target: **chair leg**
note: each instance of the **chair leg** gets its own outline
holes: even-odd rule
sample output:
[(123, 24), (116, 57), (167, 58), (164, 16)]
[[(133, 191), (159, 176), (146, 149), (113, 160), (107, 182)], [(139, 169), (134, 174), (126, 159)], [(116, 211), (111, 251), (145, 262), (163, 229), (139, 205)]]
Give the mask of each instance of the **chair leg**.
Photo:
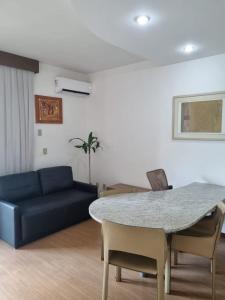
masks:
[(103, 279), (103, 285), (102, 296), (102, 300), (107, 300), (108, 294), (108, 284), (109, 270), (109, 266), (107, 262), (104, 262), (104, 266)]
[(215, 300), (215, 293), (216, 295), (215, 288), (215, 281), (216, 261), (214, 256), (211, 260), (211, 269), (212, 285), (212, 300)]
[[(211, 259), (210, 264), (210, 270), (212, 274), (213, 271), (213, 263)], [(216, 273), (216, 267), (215, 269), (215, 275)], [(215, 259), (215, 258), (214, 257), (214, 259)]]
[(166, 294), (170, 294), (171, 286), (171, 247), (169, 244), (168, 248), (168, 252), (167, 259), (165, 267), (165, 292)]
[(164, 275), (160, 273), (158, 273), (157, 278), (157, 300), (164, 300), (165, 296), (165, 290)]
[(101, 261), (104, 261), (104, 252), (103, 241), (101, 241)]
[(102, 227), (101, 229), (101, 261), (104, 261), (104, 247), (103, 236)]
[(175, 250), (174, 251), (174, 265), (177, 265), (178, 263), (178, 256), (179, 252)]
[(116, 282), (121, 282), (121, 267), (116, 266), (116, 276), (115, 279), (116, 277)]

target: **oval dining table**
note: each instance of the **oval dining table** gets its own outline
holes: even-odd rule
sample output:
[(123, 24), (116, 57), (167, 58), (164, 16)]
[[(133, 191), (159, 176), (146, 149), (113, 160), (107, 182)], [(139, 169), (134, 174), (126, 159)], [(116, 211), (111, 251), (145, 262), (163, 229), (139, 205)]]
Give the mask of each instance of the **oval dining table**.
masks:
[(164, 230), (168, 237), (168, 252), (169, 250), (165, 271), (165, 291), (168, 295), (170, 292), (170, 275), (171, 263), (170, 242), (172, 234), (188, 228), (194, 225), (216, 207), (217, 204), (225, 199), (225, 187), (213, 184), (199, 183), (191, 183), (189, 185), (171, 190), (160, 191), (156, 192), (144, 192), (138, 193), (120, 194), (99, 198), (92, 203), (89, 208), (89, 213), (94, 220), (100, 223), (105, 220), (125, 225), (150, 228), (160, 228)]

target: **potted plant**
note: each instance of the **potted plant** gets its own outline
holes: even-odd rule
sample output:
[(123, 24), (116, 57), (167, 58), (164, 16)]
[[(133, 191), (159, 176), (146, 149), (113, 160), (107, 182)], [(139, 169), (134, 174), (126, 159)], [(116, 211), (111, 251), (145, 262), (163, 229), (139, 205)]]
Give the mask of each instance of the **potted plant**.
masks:
[(98, 148), (100, 148), (100, 142), (99, 142), (97, 137), (92, 135), (94, 134), (91, 131), (88, 136), (88, 137), (87, 141), (84, 140), (80, 138), (72, 138), (68, 141), (71, 143), (75, 141), (80, 141), (81, 143), (82, 144), (74, 145), (74, 147), (82, 150), (86, 154), (88, 154), (88, 159), (89, 177), (89, 182), (91, 185), (91, 151), (93, 151), (95, 153)]

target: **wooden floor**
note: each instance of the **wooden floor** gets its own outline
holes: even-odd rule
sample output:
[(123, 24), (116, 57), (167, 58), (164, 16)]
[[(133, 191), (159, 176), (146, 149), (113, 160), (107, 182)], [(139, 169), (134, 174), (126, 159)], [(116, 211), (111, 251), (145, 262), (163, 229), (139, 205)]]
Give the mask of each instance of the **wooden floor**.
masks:
[[(18, 250), (14, 250), (1, 240), (0, 245), (0, 300), (94, 300), (101, 299), (102, 273), (102, 263), (99, 258), (100, 252), (100, 228), (98, 224), (91, 220), (79, 224), (26, 246)], [(172, 294), (166, 297), (167, 300), (196, 299), (210, 299), (210, 279), (209, 264), (207, 260), (200, 258), (182, 254), (180, 258), (180, 265), (172, 269)], [(110, 268), (111, 272), (109, 290), (109, 299), (113, 300), (127, 300), (156, 299), (156, 282), (154, 278), (141, 278), (138, 273), (127, 271), (123, 271), (123, 282), (117, 284), (114, 279), (114, 269)], [(218, 254), (216, 283), (217, 289), (217, 300), (225, 300), (225, 240), (220, 242), (217, 254)]]

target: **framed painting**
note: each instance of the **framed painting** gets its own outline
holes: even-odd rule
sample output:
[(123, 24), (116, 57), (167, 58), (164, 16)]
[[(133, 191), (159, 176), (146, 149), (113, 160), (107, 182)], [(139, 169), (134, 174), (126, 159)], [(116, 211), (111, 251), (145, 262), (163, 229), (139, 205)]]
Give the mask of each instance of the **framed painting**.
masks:
[(177, 96), (173, 98), (173, 139), (179, 139), (202, 140), (225, 140), (225, 92), (217, 92), (219, 93), (204, 94), (184, 96)]
[(35, 95), (35, 105), (36, 119), (36, 123), (58, 124), (62, 124), (63, 123), (62, 102), (62, 98), (51, 97), (47, 96)]

